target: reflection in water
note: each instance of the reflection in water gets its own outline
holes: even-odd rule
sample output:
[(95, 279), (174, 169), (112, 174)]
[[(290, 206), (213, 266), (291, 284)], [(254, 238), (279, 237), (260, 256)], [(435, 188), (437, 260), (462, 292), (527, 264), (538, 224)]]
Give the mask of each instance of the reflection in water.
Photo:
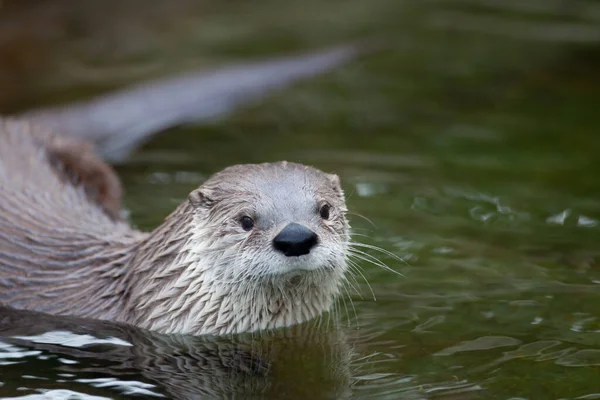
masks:
[(27, 386), (26, 392), (40, 392), (67, 388), (91, 395), (111, 396), (110, 390), (125, 395), (187, 399), (206, 396), (210, 398), (275, 397), (285, 393), (286, 398), (347, 398), (350, 392), (349, 363), (351, 352), (343, 331), (336, 329), (327, 329), (308, 324), (254, 338), (248, 335), (233, 338), (199, 337), (176, 335), (162, 335), (119, 324), (73, 318), (58, 318), (41, 314), (1, 308), (0, 333), (1, 340), (0, 359), (6, 363), (21, 363), (23, 367), (2, 375), (4, 395), (14, 396), (25, 393), (18, 386)]

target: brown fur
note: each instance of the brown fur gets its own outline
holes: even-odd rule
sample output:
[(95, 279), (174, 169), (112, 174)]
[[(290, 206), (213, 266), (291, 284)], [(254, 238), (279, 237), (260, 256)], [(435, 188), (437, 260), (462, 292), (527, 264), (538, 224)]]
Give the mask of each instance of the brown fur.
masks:
[(123, 192), (121, 182), (113, 169), (94, 152), (94, 146), (90, 143), (80, 139), (55, 137), (48, 141), (47, 148), (50, 159), (54, 167), (64, 172), (66, 178), (74, 184), (81, 184), (92, 201), (99, 205), (111, 217), (117, 219), (120, 215)]
[[(76, 151), (76, 147), (47, 131), (23, 121), (0, 120), (0, 302), (15, 307), (59, 314), (67, 314), (111, 319), (119, 310), (121, 297), (125, 290), (124, 274), (126, 265), (138, 244), (146, 235), (132, 229), (129, 225), (114, 218), (117, 204), (116, 190), (107, 188), (116, 177), (110, 168), (90, 155), (88, 147), (80, 158), (68, 154)], [(97, 201), (91, 201), (89, 191), (100, 186), (100, 192), (111, 194), (112, 198), (97, 196)], [(82, 163), (88, 158), (95, 162), (88, 165)], [(82, 181), (91, 175), (96, 181)]]
[[(315, 317), (328, 309), (339, 293), (339, 286), (346, 269), (348, 230), (344, 198), (337, 177), (303, 165), (285, 162), (230, 167), (212, 177), (186, 200), (151, 233), (138, 232), (117, 218), (120, 206), (121, 188), (117, 177), (110, 167), (95, 156), (92, 147), (84, 143), (61, 138), (26, 122), (0, 119), (0, 303), (17, 308), (57, 314), (115, 320), (166, 333), (221, 334), (259, 330), (292, 325)], [(291, 220), (306, 224), (319, 235), (319, 244), (304, 257), (286, 257), (272, 249), (271, 239)], [(248, 233), (239, 224), (239, 212), (256, 212), (257, 228)], [(331, 216), (325, 220), (319, 217), (319, 207), (324, 201), (332, 206)]]

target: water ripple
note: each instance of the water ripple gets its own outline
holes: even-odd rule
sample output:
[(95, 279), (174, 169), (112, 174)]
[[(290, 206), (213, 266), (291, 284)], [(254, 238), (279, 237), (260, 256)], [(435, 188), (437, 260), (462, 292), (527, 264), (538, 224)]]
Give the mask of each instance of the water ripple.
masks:
[(584, 349), (568, 355), (561, 358), (555, 361), (555, 364), (570, 367), (575, 367), (596, 366), (600, 365), (600, 350), (596, 349)]
[(434, 354), (436, 356), (448, 356), (459, 352), (487, 350), (495, 348), (520, 345), (521, 341), (510, 337), (502, 336), (486, 336), (470, 341), (462, 342), (458, 345), (447, 348)]
[(41, 335), (29, 336), (13, 336), (14, 339), (27, 340), (35, 343), (52, 344), (58, 344), (64, 346), (78, 348), (91, 345), (105, 344), (109, 344), (123, 346), (132, 346), (132, 344), (118, 338), (110, 337), (103, 339), (98, 338), (85, 334), (76, 334), (66, 331), (50, 331), (52, 332), (47, 332)]
[(5, 400), (112, 400), (108, 397), (95, 396), (77, 392), (71, 390), (59, 389), (55, 390), (47, 389), (39, 389), (37, 390), (42, 393), (36, 394), (30, 394), (22, 396), (12, 397), (4, 397)]

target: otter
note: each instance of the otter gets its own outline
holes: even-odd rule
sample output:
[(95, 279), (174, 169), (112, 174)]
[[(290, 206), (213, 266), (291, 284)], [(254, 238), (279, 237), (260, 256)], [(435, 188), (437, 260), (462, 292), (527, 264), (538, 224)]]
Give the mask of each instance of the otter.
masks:
[(349, 232), (344, 194), (338, 176), (302, 164), (283, 162), (231, 166), (212, 176), (194, 191), (152, 233), (139, 232), (119, 217), (122, 190), (116, 173), (86, 143), (60, 136), (53, 131), (23, 120), (0, 119), (0, 302), (13, 308), (123, 322), (162, 333), (201, 334), (228, 334), (257, 331), (293, 325), (313, 318), (328, 310), (338, 295), (347, 267)]

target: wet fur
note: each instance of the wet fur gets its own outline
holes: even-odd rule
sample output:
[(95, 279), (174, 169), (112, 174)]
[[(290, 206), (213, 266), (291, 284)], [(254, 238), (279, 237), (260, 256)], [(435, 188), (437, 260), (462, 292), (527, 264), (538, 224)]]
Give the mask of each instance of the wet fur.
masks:
[[(131, 289), (132, 293), (122, 315), (136, 325), (164, 332), (209, 332), (218, 334), (252, 331), (292, 325), (312, 318), (328, 310), (339, 293), (339, 286), (346, 269), (348, 223), (345, 217), (346, 208), (338, 178), (302, 164), (283, 163), (234, 166), (216, 174), (190, 195), (188, 201), (183, 203), (152, 236), (143, 246), (133, 263), (139, 268), (132, 271)], [(267, 191), (262, 185), (284, 180), (286, 188), (296, 186), (296, 180), (304, 181), (306, 197), (300, 201), (309, 204), (308, 195), (331, 202), (336, 210), (329, 221), (320, 221), (321, 230), (311, 225), (325, 243), (312, 253), (321, 252), (322, 259), (315, 259), (321, 268), (308, 271), (293, 271), (289, 274), (282, 274), (277, 269), (289, 260), (281, 260), (271, 246), (271, 241), (280, 228), (277, 224), (248, 233), (239, 227), (239, 215), (253, 214), (254, 208)], [(154, 260), (164, 260), (165, 268), (156, 269)], [(318, 205), (315, 200), (314, 214), (318, 216)], [(289, 204), (281, 199), (281, 208)], [(306, 219), (299, 219), (301, 223), (310, 224)], [(300, 195), (289, 193), (293, 198)]]
[[(114, 187), (114, 172), (79, 144), (65, 140), (26, 122), (8, 120), (0, 122), (0, 302), (13, 307), (63, 315), (71, 315), (121, 321), (165, 333), (219, 334), (252, 331), (291, 325), (310, 319), (328, 310), (337, 296), (346, 268), (348, 228), (344, 198), (337, 177), (306, 166), (286, 162), (231, 167), (215, 175), (189, 196), (157, 229), (150, 233), (138, 232), (116, 217), (114, 207), (120, 203), (120, 186)], [(322, 243), (300, 262), (278, 255), (270, 246), (272, 238), (290, 218), (308, 225), (318, 233)], [(259, 228), (250, 233), (242, 231), (237, 220), (240, 213), (261, 213)], [(318, 207), (324, 200), (332, 204), (334, 212), (328, 221), (318, 219)]]
[(52, 153), (56, 138), (48, 132), (24, 122), (14, 121), (0, 121), (0, 302), (16, 307), (54, 313), (111, 318), (118, 307), (119, 297), (124, 291), (123, 280), (124, 268), (142, 235), (107, 213), (103, 205), (92, 201), (85, 184), (74, 185), (69, 172), (64, 172), (57, 158)]

